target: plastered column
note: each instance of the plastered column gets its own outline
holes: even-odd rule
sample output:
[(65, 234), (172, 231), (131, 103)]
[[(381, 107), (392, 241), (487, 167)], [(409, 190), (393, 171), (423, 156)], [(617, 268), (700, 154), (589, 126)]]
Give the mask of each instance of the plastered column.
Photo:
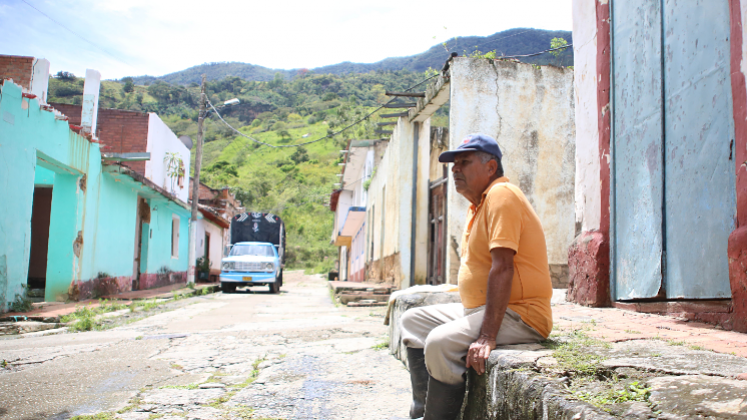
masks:
[(747, 332), (747, 165), (747, 98), (747, 87), (745, 81), (745, 71), (747, 67), (745, 60), (744, 30), (747, 2), (736, 0), (730, 0), (731, 28), (731, 58), (730, 62), (735, 136), (734, 142), (736, 179), (736, 197), (737, 201), (736, 228), (731, 234), (728, 241), (729, 276), (732, 295), (733, 315), (733, 328), (738, 331)]
[(592, 306), (608, 306), (610, 302), (610, 251), (609, 238), (610, 216), (609, 200), (610, 194), (610, 62), (611, 53), (609, 11), (609, 3), (604, 1), (573, 0), (574, 64), (576, 71), (576, 116), (577, 120), (576, 159), (577, 164), (575, 206), (577, 236), (569, 248), (568, 255), (569, 278), (568, 299), (577, 303)]

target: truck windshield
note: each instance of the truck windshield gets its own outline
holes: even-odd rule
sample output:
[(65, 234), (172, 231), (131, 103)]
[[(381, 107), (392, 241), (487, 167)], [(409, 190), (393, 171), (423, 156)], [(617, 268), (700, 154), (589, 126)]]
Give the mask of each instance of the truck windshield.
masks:
[(248, 255), (252, 256), (273, 257), (274, 253), (272, 247), (268, 245), (235, 245), (231, 250), (229, 256), (243, 256)]

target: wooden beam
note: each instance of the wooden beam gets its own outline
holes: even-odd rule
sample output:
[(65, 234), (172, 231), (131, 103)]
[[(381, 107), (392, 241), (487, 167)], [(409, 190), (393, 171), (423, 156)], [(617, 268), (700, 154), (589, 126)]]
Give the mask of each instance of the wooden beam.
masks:
[(375, 129), (375, 134), (393, 134), (393, 131), (387, 130), (383, 130), (377, 129), (376, 131)]
[(416, 103), (390, 103), (392, 104), (386, 104), (382, 106), (385, 108), (408, 108), (416, 106)]
[(398, 123), (395, 121), (391, 121), (393, 122), (382, 122), (376, 124), (379, 126), (388, 126), (395, 125)]
[(384, 93), (388, 96), (407, 97), (425, 97), (425, 92), (403, 92), (387, 91)]
[(404, 112), (400, 113), (384, 114), (382, 114), (379, 116), (382, 118), (403, 117), (407, 116), (410, 113), (408, 112)]

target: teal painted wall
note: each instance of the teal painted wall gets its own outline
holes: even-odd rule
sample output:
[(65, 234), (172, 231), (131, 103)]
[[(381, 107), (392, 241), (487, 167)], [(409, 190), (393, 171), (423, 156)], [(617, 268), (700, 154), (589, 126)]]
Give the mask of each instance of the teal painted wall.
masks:
[[(163, 267), (182, 272), (187, 270), (187, 252), (189, 211), (128, 177), (119, 178), (103, 171), (99, 146), (71, 131), (66, 121), (57, 120), (52, 112), (41, 110), (36, 99), (23, 99), (20, 87), (6, 81), (0, 89), (0, 182), (0, 195), (0, 259), (5, 262), (0, 274), (0, 311), (6, 310), (17, 294), (22, 293), (28, 274), (34, 185), (52, 185), (53, 189), (45, 300), (66, 300), (72, 282), (87, 282), (102, 274), (116, 278), (119, 288), (127, 287), (133, 272), (138, 194), (149, 196), (152, 211), (147, 250), (147, 273), (154, 273)], [(180, 216), (179, 257), (171, 257), (171, 214)]]
[[(186, 271), (188, 267), (187, 261), (188, 241), (189, 211), (163, 198), (151, 199), (151, 222), (149, 227), (152, 231), (152, 236), (148, 242), (147, 273), (155, 273), (164, 267), (172, 271)], [(173, 215), (179, 216), (179, 238), (178, 257), (174, 258), (171, 254), (172, 228), (172, 219)]]
[(77, 185), (78, 177), (67, 174), (56, 174), (52, 194), (52, 204), (50, 218), (50, 227), (47, 260), (47, 275), (45, 294), (45, 300), (55, 300), (55, 296), (66, 292), (74, 275), (74, 259), (73, 244), (77, 236)]
[(52, 186), (54, 182), (54, 177), (55, 173), (52, 171), (44, 168), (40, 166), (37, 166), (35, 172), (34, 186)]

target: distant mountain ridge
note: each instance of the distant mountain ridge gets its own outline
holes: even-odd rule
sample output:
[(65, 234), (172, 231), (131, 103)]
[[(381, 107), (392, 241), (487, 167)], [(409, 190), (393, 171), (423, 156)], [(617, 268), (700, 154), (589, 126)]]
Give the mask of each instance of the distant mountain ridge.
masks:
[[(525, 28), (514, 28), (485, 37), (476, 36), (452, 38), (444, 44), (435, 45), (423, 53), (404, 57), (392, 57), (373, 63), (358, 63), (346, 62), (310, 69), (309, 71), (320, 74), (366, 73), (370, 71), (391, 71), (406, 70), (416, 72), (423, 72), (429, 68), (440, 69), (452, 51), (460, 55), (471, 54), (477, 49), (483, 53), (496, 50), (498, 56), (508, 56), (530, 54), (549, 49), (551, 38), (564, 38), (568, 43), (572, 43), (572, 33), (568, 31), (554, 31)], [(298, 75), (301, 69), (284, 70), (280, 69), (272, 69), (252, 64), (236, 62), (218, 62), (201, 64), (184, 70), (160, 76), (143, 76), (133, 77), (134, 83), (140, 85), (151, 84), (158, 80), (173, 84), (186, 85), (200, 82), (202, 73), (206, 74), (208, 80), (220, 80), (229, 76), (233, 76), (252, 81), (271, 81), (278, 72), (286, 79), (291, 79)], [(573, 64), (573, 50), (569, 48), (561, 53), (557, 58), (549, 54), (544, 54), (534, 57), (521, 58), (520, 61), (537, 64), (551, 64), (569, 66)]]

